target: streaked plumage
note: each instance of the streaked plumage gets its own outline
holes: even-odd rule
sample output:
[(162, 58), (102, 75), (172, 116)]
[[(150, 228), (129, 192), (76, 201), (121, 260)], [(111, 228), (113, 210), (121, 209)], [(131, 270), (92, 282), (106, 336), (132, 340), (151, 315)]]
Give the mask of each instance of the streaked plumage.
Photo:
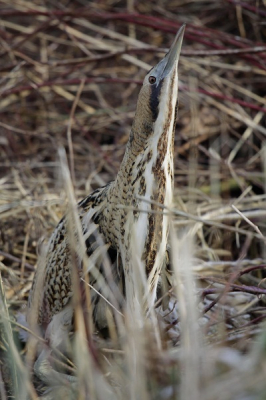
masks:
[[(119, 287), (121, 292), (133, 305), (137, 295), (132, 286), (132, 273), (136, 259), (147, 277), (150, 295), (149, 306), (155, 301), (159, 278), (169, 258), (167, 250), (169, 227), (168, 216), (162, 214), (162, 206), (171, 207), (173, 188), (173, 168), (174, 135), (177, 106), (178, 80), (177, 68), (184, 30), (184, 25), (179, 31), (169, 52), (145, 77), (138, 99), (136, 113), (123, 160), (115, 180), (102, 188), (98, 189), (78, 204), (78, 212), (88, 256), (92, 257), (102, 243), (106, 245), (112, 272), (112, 278)], [(66, 309), (71, 310), (71, 299), (73, 292), (72, 276), (73, 252), (70, 245), (66, 216), (59, 223), (50, 239), (46, 253), (43, 268), (42, 281), (36, 294), (38, 279), (34, 281), (29, 301), (29, 314), (34, 305), (37, 312), (36, 321), (44, 329)], [(99, 329), (105, 328), (106, 324), (105, 312), (106, 304), (92, 289), (91, 293), (94, 322)], [(101, 293), (102, 286), (96, 275), (98, 270), (102, 278), (109, 282), (104, 265), (103, 255), (100, 251), (95, 261), (96, 273), (90, 272), (90, 283)], [(83, 272), (81, 258), (76, 250), (74, 257), (81, 276)], [(63, 321), (59, 317), (59, 324)]]

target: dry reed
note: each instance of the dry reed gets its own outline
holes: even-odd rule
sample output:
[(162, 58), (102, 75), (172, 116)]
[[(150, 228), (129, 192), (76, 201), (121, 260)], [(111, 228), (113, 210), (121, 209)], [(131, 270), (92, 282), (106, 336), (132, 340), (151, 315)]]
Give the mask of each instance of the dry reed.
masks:
[[(266, 48), (265, 1), (239, 1), (235, 0), (191, 1), (176, 0), (141, 2), (131, 0), (119, 2), (108, 0), (104, 2), (20, 0), (0, 0), (0, 7), (0, 240), (0, 347), (0, 397), (4, 399), (75, 399), (136, 399), (227, 400), (262, 399), (266, 397), (265, 374), (265, 335), (263, 327), (266, 288), (265, 281), (266, 149), (265, 145), (266, 77)], [(145, 73), (165, 52), (177, 30), (185, 22), (187, 26), (179, 69), (180, 87), (180, 100), (175, 143), (175, 204), (172, 210), (160, 210), (169, 214), (172, 221), (171, 243), (175, 285), (169, 294), (173, 311), (160, 318), (156, 315), (146, 318), (141, 309), (130, 315), (118, 316), (119, 336), (115, 329), (107, 341), (94, 334), (88, 336), (86, 316), (77, 309), (77, 333), (73, 340), (73, 353), (70, 361), (55, 352), (59, 362), (78, 376), (78, 385), (45, 387), (30, 374), (26, 367), (25, 350), (17, 337), (19, 328), (14, 315), (24, 310), (36, 265), (41, 240), (46, 240), (66, 210), (70, 210), (75, 224), (75, 202), (115, 177), (129, 133), (139, 88)], [(60, 148), (65, 148), (68, 163), (57, 155)]]

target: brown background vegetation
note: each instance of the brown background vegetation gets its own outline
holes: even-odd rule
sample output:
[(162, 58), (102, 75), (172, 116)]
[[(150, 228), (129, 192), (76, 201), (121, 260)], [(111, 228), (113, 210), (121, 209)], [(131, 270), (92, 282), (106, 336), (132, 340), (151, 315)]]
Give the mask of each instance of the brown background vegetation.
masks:
[[(66, 149), (77, 200), (115, 177), (123, 154), (133, 118), (139, 88), (147, 70), (157, 62), (170, 45), (177, 30), (183, 23), (187, 24), (179, 68), (180, 96), (175, 146), (175, 209), (186, 214), (176, 216), (176, 226), (186, 226), (197, 219), (200, 224), (196, 237), (196, 252), (201, 278), (206, 278), (211, 290), (216, 293), (215, 283), (226, 285), (228, 268), (234, 269), (235, 261), (240, 269), (249, 268), (240, 278), (239, 269), (226, 288), (256, 294), (265, 292), (262, 282), (265, 252), (265, 178), (266, 44), (266, 14), (265, 1), (244, 1), (228, 0), (206, 1), (169, 0), (153, 1), (62, 1), (34, 1), (0, 1), (0, 251), (1, 270), (8, 302), (16, 311), (25, 305), (37, 258), (36, 254), (41, 238), (48, 237), (63, 214), (67, 205), (58, 162), (58, 148), (62, 147)], [(250, 315), (256, 321), (264, 318), (264, 307), (261, 303), (259, 313)], [(250, 275), (250, 268), (257, 271)]]

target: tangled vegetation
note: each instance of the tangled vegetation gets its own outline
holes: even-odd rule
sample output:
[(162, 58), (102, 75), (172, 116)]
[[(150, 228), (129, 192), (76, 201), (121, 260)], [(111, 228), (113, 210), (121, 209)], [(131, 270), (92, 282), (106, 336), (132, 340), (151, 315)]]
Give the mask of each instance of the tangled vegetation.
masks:
[[(216, 0), (104, 1), (0, 0), (0, 274), (0, 399), (78, 399), (227, 400), (266, 399), (265, 369), (266, 359), (264, 313), (265, 306), (266, 176), (265, 118), (266, 106), (266, 4), (264, 0)], [(19, 334), (21, 328), (16, 318), (18, 313), (24, 313), (41, 243), (47, 239), (67, 209), (70, 186), (77, 201), (115, 177), (125, 149), (143, 76), (169, 47), (176, 32), (183, 23), (187, 24), (179, 68), (179, 111), (176, 130), (175, 151), (175, 204), (171, 212), (172, 224), (172, 260), (176, 283), (170, 293), (174, 317), (162, 316), (147, 320), (144, 314), (125, 316), (122, 326), (125, 335), (104, 339), (96, 333), (89, 337), (84, 325), (84, 315), (77, 320), (71, 360), (60, 359), (65, 368), (75, 371), (78, 381), (71, 385), (44, 386), (32, 373)], [(71, 180), (68, 186), (62, 178), (62, 167), (59, 161), (58, 148), (66, 149)]]

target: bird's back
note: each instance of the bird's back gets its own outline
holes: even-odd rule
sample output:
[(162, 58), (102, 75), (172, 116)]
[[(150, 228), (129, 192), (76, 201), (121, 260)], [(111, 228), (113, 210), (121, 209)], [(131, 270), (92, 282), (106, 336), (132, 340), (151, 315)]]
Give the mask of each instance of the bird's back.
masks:
[[(107, 197), (107, 192), (111, 184), (108, 185), (96, 190), (80, 202), (77, 207), (77, 212), (81, 225), (86, 254), (80, 254), (80, 248), (75, 248), (75, 244), (71, 242), (71, 237), (77, 236), (77, 228), (70, 225), (67, 216), (61, 219), (51, 236), (43, 255), (40, 256), (39, 263), (32, 287), (29, 297), (28, 307), (31, 318), (39, 325), (45, 329), (54, 315), (58, 313), (70, 302), (73, 295), (73, 274), (75, 270), (80, 278), (84, 277), (84, 269), (83, 261), (85, 256), (90, 277), (89, 281), (95, 290), (91, 290), (91, 300), (94, 304), (93, 311), (93, 315), (96, 326), (105, 327), (105, 316), (101, 315), (103, 310), (103, 304), (107, 304), (96, 292), (102, 293), (101, 282), (111, 280), (116, 282), (121, 279), (122, 270), (119, 269), (119, 255), (114, 247), (112, 247), (105, 235), (103, 216), (103, 211), (106, 207)], [(111, 266), (109, 273), (109, 277), (104, 264)], [(97, 313), (97, 308), (101, 308), (101, 313)]]

